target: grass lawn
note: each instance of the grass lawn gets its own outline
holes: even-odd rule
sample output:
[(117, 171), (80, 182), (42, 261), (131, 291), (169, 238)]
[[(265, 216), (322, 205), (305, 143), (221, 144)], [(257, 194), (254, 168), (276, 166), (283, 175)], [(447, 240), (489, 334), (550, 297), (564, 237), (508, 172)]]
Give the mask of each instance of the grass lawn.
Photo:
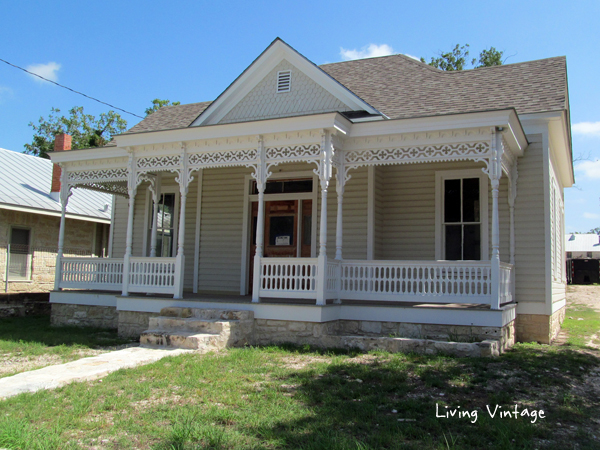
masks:
[[(380, 449), (543, 449), (600, 449), (600, 403), (599, 398), (600, 354), (574, 341), (564, 346), (519, 345), (498, 359), (461, 358), (380, 353), (330, 352), (288, 346), (234, 349), (206, 355), (189, 354), (165, 359), (151, 365), (116, 372), (95, 382), (73, 384), (60, 389), (20, 395), (0, 402), (0, 448), (47, 449), (95, 448), (100, 449)], [(544, 411), (546, 417), (535, 420), (531, 417), (508, 418), (490, 417), (485, 409), (513, 410), (516, 403), (519, 411)], [(470, 412), (469, 417), (436, 417), (436, 405), (441, 416), (451, 409)]]
[(49, 316), (34, 316), (32, 317), (13, 317), (0, 319), (0, 378), (28, 370), (32, 370), (50, 365), (63, 363), (83, 357), (101, 353), (131, 341), (118, 338), (115, 330), (69, 327), (51, 327)]

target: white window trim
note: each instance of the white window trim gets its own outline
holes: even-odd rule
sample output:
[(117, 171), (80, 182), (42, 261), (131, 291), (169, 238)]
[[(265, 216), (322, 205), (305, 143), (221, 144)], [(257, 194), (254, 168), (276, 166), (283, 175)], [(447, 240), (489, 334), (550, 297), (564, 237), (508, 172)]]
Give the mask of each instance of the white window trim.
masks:
[[(143, 257), (149, 257), (149, 243), (151, 228), (151, 224), (149, 224), (150, 216), (150, 211), (153, 206), (152, 193), (149, 187), (145, 190), (146, 194), (144, 226), (143, 244), (142, 253)], [(177, 250), (178, 240), (179, 218), (179, 209), (180, 199), (178, 186), (165, 186), (161, 184), (159, 196), (163, 194), (175, 194), (175, 209), (173, 243), (173, 258), (175, 255)]]
[[(296, 171), (294, 172), (277, 172), (270, 175), (268, 180), (311, 178), (313, 181), (313, 192), (286, 194), (264, 194), (264, 201), (289, 200), (295, 200), (312, 199), (312, 228), (311, 257), (316, 257), (317, 245), (317, 216), (318, 210), (317, 205), (320, 188), (319, 180), (313, 171)], [(250, 187), (254, 179), (249, 175), (245, 175), (245, 181), (244, 192), (245, 202), (243, 214), (242, 251), (241, 266), (240, 289), (240, 295), (247, 295), (249, 292), (248, 263), (250, 250), (250, 243), (252, 242), (251, 231), (251, 212), (252, 202), (258, 200), (258, 195), (254, 194), (250, 194)]]
[(489, 260), (489, 210), (488, 177), (479, 169), (466, 169), (460, 170), (435, 171), (435, 260), (444, 260), (444, 253), (445, 243), (443, 229), (444, 193), (443, 187), (445, 180), (450, 179), (478, 178), (480, 181), (480, 206), (481, 228), (481, 261)]

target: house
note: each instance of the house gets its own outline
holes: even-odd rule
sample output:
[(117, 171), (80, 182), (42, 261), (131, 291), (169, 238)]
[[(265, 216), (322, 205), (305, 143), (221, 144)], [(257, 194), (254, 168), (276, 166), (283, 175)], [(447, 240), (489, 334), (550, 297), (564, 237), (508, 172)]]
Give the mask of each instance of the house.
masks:
[[(3, 292), (48, 292), (54, 289), (57, 249), (61, 211), (61, 204), (58, 198), (60, 190), (59, 174), (61, 169), (49, 160), (7, 150), (0, 148), (0, 268)], [(64, 255), (96, 257), (107, 256), (109, 245), (109, 234), (113, 195), (89, 190), (80, 189), (73, 192), (65, 213), (67, 231)], [(65, 144), (57, 141), (57, 145)]]
[(91, 316), (109, 317), (122, 335), (139, 335), (164, 307), (214, 308), (253, 311), (257, 343), (282, 341), (323, 343), (328, 334), (423, 337), (467, 340), (496, 338), (505, 348), (517, 340), (548, 342), (557, 334), (565, 312), (564, 216), (563, 189), (574, 184), (565, 57), (457, 72), (444, 72), (400, 54), (317, 66), (278, 38), (214, 101), (162, 108), (116, 138), (114, 147), (53, 153), (50, 158), (64, 167), (61, 197), (65, 205), (70, 191), (91, 185), (116, 194), (111, 259), (62, 258), (57, 270), (58, 288), (51, 295), (55, 323)]
[(593, 233), (589, 234), (566, 234), (565, 239), (566, 263), (567, 279), (569, 284), (583, 284), (600, 283), (600, 236), (596, 234)]

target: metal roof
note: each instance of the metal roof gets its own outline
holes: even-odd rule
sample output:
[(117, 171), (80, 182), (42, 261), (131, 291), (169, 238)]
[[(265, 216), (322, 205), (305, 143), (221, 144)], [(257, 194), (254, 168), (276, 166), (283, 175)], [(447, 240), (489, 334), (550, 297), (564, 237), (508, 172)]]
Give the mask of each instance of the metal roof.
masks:
[(570, 252), (600, 252), (600, 236), (595, 234), (567, 234), (565, 238), (566, 243), (565, 247), (565, 251)]
[[(53, 199), (50, 194), (52, 178), (53, 164), (50, 160), (32, 156), (0, 148), (0, 208), (20, 208), (40, 211), (40, 213), (61, 213), (61, 202)], [(112, 195), (95, 191), (76, 188), (69, 200), (67, 208), (67, 213), (70, 218), (77, 216), (85, 220), (99, 219), (102, 223), (111, 220)]]

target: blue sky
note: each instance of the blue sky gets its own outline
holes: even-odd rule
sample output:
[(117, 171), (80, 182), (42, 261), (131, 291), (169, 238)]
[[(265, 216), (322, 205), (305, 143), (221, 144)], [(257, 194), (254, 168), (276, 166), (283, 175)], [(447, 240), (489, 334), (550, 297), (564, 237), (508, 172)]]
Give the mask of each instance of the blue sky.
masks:
[[(511, 63), (562, 55), (567, 55), (574, 154), (587, 156), (588, 160), (576, 163), (577, 188), (568, 189), (566, 195), (567, 231), (586, 231), (600, 225), (600, 90), (598, 83), (600, 60), (597, 56), (597, 46), (600, 41), (600, 4), (597, 0), (564, 2), (559, 0), (487, 2), (476, 1), (446, 2), (322, 1), (280, 2), (248, 1), (89, 1), (40, 2), (0, 0), (0, 57), (23, 67), (32, 67), (56, 81), (129, 111), (142, 115), (151, 100), (158, 97), (189, 103), (215, 99), (278, 35), (316, 64), (340, 61), (351, 55), (370, 54), (369, 48), (428, 58), (459, 43), (471, 45), (471, 57), (491, 46), (504, 50)], [(39, 80), (0, 62), (0, 147), (21, 152), (33, 136), (28, 123), (48, 114), (53, 106), (65, 111), (74, 106), (84, 106), (87, 113), (98, 114), (109, 108)], [(140, 119), (124, 114), (131, 127)]]

